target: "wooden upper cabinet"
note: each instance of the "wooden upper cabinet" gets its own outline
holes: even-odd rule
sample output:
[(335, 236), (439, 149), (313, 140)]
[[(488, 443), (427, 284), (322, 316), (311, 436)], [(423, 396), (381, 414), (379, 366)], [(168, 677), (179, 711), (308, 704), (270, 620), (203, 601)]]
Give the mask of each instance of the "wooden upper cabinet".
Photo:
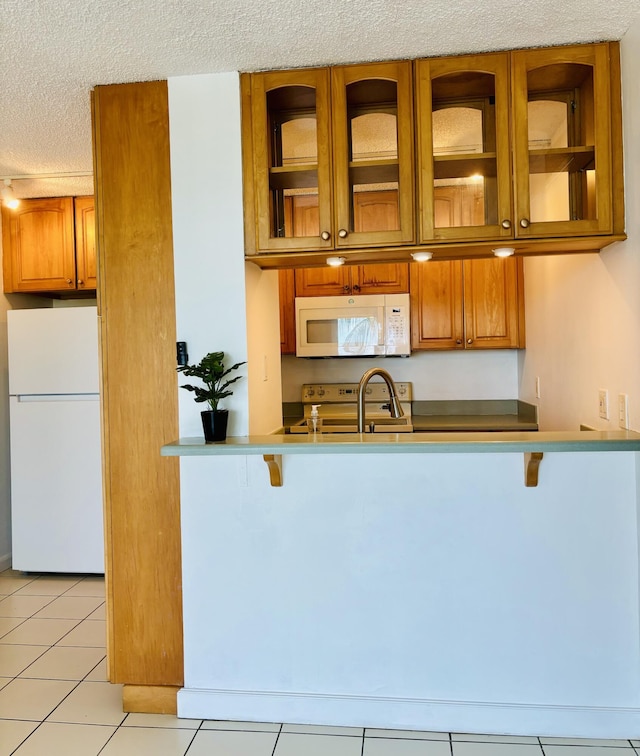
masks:
[(612, 204), (612, 118), (621, 104), (612, 102), (611, 54), (612, 46), (607, 43), (512, 52), (513, 139), (515, 166), (515, 192), (516, 200), (515, 235), (519, 237), (569, 236), (611, 233), (613, 229)]
[[(309, 249), (332, 249), (332, 219), (330, 89), (329, 68), (252, 74), (242, 79), (245, 87), (249, 81), (251, 110), (250, 134), (245, 127), (245, 138), (251, 138), (252, 155), (245, 155), (245, 184), (251, 183), (255, 203), (256, 245), (260, 251), (299, 251)], [(313, 208), (311, 215), (315, 219), (294, 230), (290, 213), (293, 201), (301, 202), (306, 209)], [(248, 158), (252, 158), (252, 165), (247, 166)]]
[(305, 268), (295, 270), (295, 296), (325, 296), (369, 294), (387, 294), (408, 293), (409, 287), (408, 263), (403, 263), (397, 264), (375, 264), (356, 266)]
[[(412, 67), (409, 61), (336, 67), (331, 69), (332, 99), (334, 192), (336, 248), (406, 244), (414, 242), (414, 176)], [(386, 193), (384, 200), (379, 202), (380, 192)]]
[(426, 244), (433, 241), (472, 240), (512, 236), (511, 175), (509, 128), (509, 53), (499, 53), (416, 61), (417, 133), (418, 137), (419, 241)]
[(492, 239), (500, 240), (604, 234), (613, 232), (612, 122), (621, 106), (612, 100), (612, 44), (604, 43), (416, 61), (416, 79), (420, 242)]
[[(370, 262), (407, 261), (414, 246), (429, 248), (450, 260), (489, 256), (494, 244), (514, 247), (524, 255), (598, 250), (624, 237), (624, 206), (619, 43), (610, 42), (407, 61), (242, 75), (245, 224), (246, 251), (263, 267), (323, 265), (327, 251), (375, 250)], [(287, 253), (306, 252), (301, 263)]]
[(464, 320), (464, 342), (467, 349), (487, 349), (524, 347), (524, 325), (523, 262), (521, 258), (463, 260)]
[(74, 213), (72, 197), (22, 200), (18, 208), (12, 211), (2, 206), (4, 292), (41, 292), (74, 290), (76, 286), (76, 267), (74, 245)]
[(490, 259), (412, 263), (410, 267), (411, 287), (412, 350), (524, 348), (524, 309), (522, 259), (513, 257), (505, 259)]
[(93, 196), (76, 197), (74, 202), (75, 214), (75, 234), (77, 278), (77, 289), (82, 290), (95, 290), (97, 286), (97, 263), (95, 237), (95, 206)]
[(83, 290), (96, 291), (96, 259), (94, 197), (88, 196), (75, 198), (71, 197), (22, 200), (20, 206), (15, 210), (2, 209), (3, 231), (4, 292), (41, 293), (65, 293)]
[(284, 269), (278, 271), (279, 281), (280, 334), (280, 342), (281, 354), (295, 354), (296, 350), (295, 327), (295, 290), (294, 269)]
[(463, 285), (461, 261), (432, 261), (427, 263), (414, 263), (410, 264), (411, 290), (411, 326), (412, 350), (433, 349), (464, 349)]
[(252, 150), (245, 149), (245, 210), (255, 217), (255, 245), (259, 252), (303, 251), (410, 243), (414, 241), (414, 181), (412, 69), (410, 61), (403, 62), (250, 74), (242, 78), (245, 112), (250, 101), (250, 124), (243, 123), (244, 138)]

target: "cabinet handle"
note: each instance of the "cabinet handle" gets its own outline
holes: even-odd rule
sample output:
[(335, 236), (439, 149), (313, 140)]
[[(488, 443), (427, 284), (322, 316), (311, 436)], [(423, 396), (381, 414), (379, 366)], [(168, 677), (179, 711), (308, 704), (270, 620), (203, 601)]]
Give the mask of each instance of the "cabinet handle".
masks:
[(524, 229), (528, 228), (530, 224), (530, 223), (529, 219), (525, 218), (522, 218), (520, 221), (520, 226)]
[(511, 225), (511, 221), (508, 219), (504, 219), (501, 224), (502, 228), (506, 229), (510, 229), (512, 224)]
[(321, 236), (322, 240), (327, 241), (331, 238), (331, 236), (330, 232), (326, 231), (321, 232)]
[(338, 233), (338, 235), (339, 237), (344, 239), (345, 238), (348, 236), (348, 231), (345, 229), (340, 229)]
[(471, 344), (473, 343), (473, 339), (472, 338), (468, 338), (467, 340), (467, 344)]

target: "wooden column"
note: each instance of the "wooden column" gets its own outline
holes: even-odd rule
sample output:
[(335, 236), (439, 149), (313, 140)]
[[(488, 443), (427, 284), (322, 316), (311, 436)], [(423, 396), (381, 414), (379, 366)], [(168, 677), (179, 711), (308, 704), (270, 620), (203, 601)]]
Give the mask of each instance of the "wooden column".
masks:
[(183, 661), (178, 460), (160, 457), (160, 446), (178, 437), (176, 343), (167, 82), (96, 86), (92, 100), (98, 260), (98, 310), (101, 323), (101, 340), (108, 650), (109, 681), (125, 684), (124, 710), (175, 712), (176, 691), (183, 684)]

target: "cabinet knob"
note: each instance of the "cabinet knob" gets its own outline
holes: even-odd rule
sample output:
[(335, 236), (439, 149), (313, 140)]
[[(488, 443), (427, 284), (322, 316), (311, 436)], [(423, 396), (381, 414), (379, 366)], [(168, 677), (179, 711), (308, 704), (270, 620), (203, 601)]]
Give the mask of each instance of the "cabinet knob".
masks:
[(473, 339), (472, 338), (468, 338), (467, 340), (467, 344), (471, 344), (473, 343)]
[(80, 286), (84, 285), (84, 281), (82, 279), (78, 279), (77, 284)]
[(69, 285), (73, 285), (73, 281), (71, 279), (67, 278), (68, 279), (65, 279), (67, 284)]
[(456, 343), (457, 345), (461, 345), (462, 344), (462, 340), (460, 339), (456, 339)]
[(338, 235), (339, 237), (344, 239), (345, 238), (348, 236), (348, 231), (345, 229), (340, 229), (338, 233)]
[(501, 223), (502, 228), (506, 229), (510, 229), (512, 225), (510, 220), (508, 219), (504, 219)]
[(350, 291), (350, 286), (345, 284), (343, 287), (343, 290), (346, 292), (344, 293), (349, 293)]
[(353, 286), (353, 291), (358, 292), (361, 290), (361, 287), (357, 284)]
[(525, 218), (522, 218), (520, 221), (520, 226), (523, 228), (528, 228), (530, 224), (530, 223), (529, 219)]
[(327, 241), (331, 238), (330, 232), (326, 231), (326, 230), (322, 232), (321, 235), (322, 240)]

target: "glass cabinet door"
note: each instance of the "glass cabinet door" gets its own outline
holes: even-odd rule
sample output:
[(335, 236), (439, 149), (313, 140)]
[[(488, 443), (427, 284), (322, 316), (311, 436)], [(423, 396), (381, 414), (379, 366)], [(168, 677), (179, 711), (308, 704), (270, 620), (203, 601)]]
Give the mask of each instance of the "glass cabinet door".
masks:
[(411, 62), (397, 62), (332, 68), (332, 87), (335, 225), (338, 247), (410, 243), (414, 242), (413, 134), (412, 79)]
[(487, 54), (480, 56), (471, 56), (417, 61), (417, 87), (419, 166), (419, 194), (422, 198), (420, 210), (420, 242), (427, 243), (436, 239), (446, 240), (508, 237), (512, 235), (511, 188), (508, 122), (508, 54)]
[(513, 53), (513, 84), (516, 203), (517, 207), (515, 233), (520, 237), (603, 233), (611, 231), (611, 200), (609, 66), (607, 45), (588, 45), (576, 47), (519, 51)]
[(254, 74), (252, 78), (252, 109), (255, 195), (256, 199), (258, 248), (263, 250), (284, 251), (332, 248), (331, 157), (329, 70), (325, 69), (310, 69), (302, 71), (292, 71)]

